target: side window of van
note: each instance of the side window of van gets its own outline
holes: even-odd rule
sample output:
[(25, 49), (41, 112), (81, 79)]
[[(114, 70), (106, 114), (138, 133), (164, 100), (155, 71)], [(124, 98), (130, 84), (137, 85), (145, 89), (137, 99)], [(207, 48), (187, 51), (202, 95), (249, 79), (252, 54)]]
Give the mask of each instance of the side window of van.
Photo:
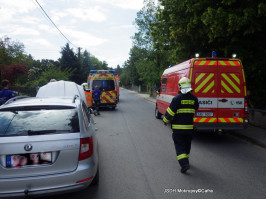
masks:
[(162, 81), (161, 92), (165, 92), (166, 90), (167, 78), (163, 78)]

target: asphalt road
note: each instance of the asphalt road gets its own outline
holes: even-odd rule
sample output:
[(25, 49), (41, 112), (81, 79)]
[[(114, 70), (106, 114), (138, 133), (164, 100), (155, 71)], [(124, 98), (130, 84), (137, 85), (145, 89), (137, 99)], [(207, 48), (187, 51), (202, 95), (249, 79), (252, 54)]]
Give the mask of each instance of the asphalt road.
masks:
[(145, 100), (134, 93), (122, 89), (119, 103), (116, 110), (112, 110), (106, 109), (101, 111), (101, 115), (95, 117), (97, 124), (98, 130), (100, 165), (100, 182), (98, 186), (93, 186), (84, 191), (51, 197), (52, 198), (75, 199), (84, 198), (88, 199), (119, 198), (173, 198), (177, 199), (182, 198), (199, 198), (203, 199), (210, 198), (266, 198), (266, 149), (247, 143), (229, 135), (220, 136), (209, 133), (204, 133), (196, 134), (192, 143), (191, 157), (190, 158), (191, 168), (187, 174), (180, 173), (180, 168), (177, 161), (170, 127), (165, 127), (162, 121), (154, 118), (154, 104)]

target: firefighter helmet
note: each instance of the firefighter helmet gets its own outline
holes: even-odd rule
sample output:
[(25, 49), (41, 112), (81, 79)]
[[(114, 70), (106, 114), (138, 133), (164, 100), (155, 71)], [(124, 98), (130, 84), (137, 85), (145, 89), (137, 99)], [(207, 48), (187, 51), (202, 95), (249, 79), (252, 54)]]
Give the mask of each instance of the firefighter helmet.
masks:
[(85, 91), (86, 90), (88, 89), (88, 83), (82, 83), (81, 85)]
[(190, 79), (186, 78), (188, 77), (184, 77), (180, 79), (178, 83), (178, 85), (182, 94), (185, 94), (193, 90), (191, 87), (191, 83)]

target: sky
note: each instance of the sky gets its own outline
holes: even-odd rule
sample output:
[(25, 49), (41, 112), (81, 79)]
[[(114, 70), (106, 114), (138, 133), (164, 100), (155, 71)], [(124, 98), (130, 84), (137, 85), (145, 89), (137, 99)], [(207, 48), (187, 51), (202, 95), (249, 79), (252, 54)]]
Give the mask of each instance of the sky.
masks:
[(129, 58), (129, 53), (132, 43), (131, 37), (137, 32), (137, 28), (133, 23), (135, 20), (137, 12), (141, 10), (143, 6), (143, 0), (37, 0), (38, 2), (67, 39), (65, 39), (55, 27), (47, 18), (35, 0), (0, 0), (0, 38), (7, 36), (13, 41), (17, 41), (23, 43), (25, 47), (25, 52), (32, 55), (35, 60), (40, 59), (48, 59), (57, 60), (61, 56), (60, 51), (70, 40), (70, 46), (76, 53), (79, 46), (82, 52), (86, 50), (101, 61), (106, 61), (109, 67), (116, 68), (118, 64), (122, 67), (123, 63)]

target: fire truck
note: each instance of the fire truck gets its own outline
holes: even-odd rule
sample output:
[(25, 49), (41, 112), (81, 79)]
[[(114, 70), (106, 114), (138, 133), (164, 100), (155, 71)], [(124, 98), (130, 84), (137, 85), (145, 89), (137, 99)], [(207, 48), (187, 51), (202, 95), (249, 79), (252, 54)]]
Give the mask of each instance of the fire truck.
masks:
[(88, 107), (93, 107), (92, 91), (94, 90), (96, 85), (98, 85), (102, 93), (101, 96), (101, 102), (100, 106), (103, 107), (110, 107), (113, 109), (115, 109), (119, 100), (119, 78), (115, 70), (90, 70), (90, 73), (88, 77), (87, 84), (87, 88), (85, 91), (87, 102)]
[(161, 84), (159, 92), (156, 98), (155, 116), (159, 119), (166, 111), (171, 102), (173, 97), (177, 95), (179, 91), (178, 82), (182, 77), (186, 77), (190, 79), (192, 84), (193, 94), (198, 97), (200, 106), (194, 116), (194, 124), (197, 129), (207, 129), (217, 131), (225, 130), (226, 129), (233, 130), (246, 128), (248, 123), (247, 114), (248, 116), (246, 80), (243, 67), (241, 62), (239, 59), (229, 58), (219, 58), (214, 57), (210, 58), (193, 58), (174, 66), (167, 68), (163, 73), (161, 79)]

